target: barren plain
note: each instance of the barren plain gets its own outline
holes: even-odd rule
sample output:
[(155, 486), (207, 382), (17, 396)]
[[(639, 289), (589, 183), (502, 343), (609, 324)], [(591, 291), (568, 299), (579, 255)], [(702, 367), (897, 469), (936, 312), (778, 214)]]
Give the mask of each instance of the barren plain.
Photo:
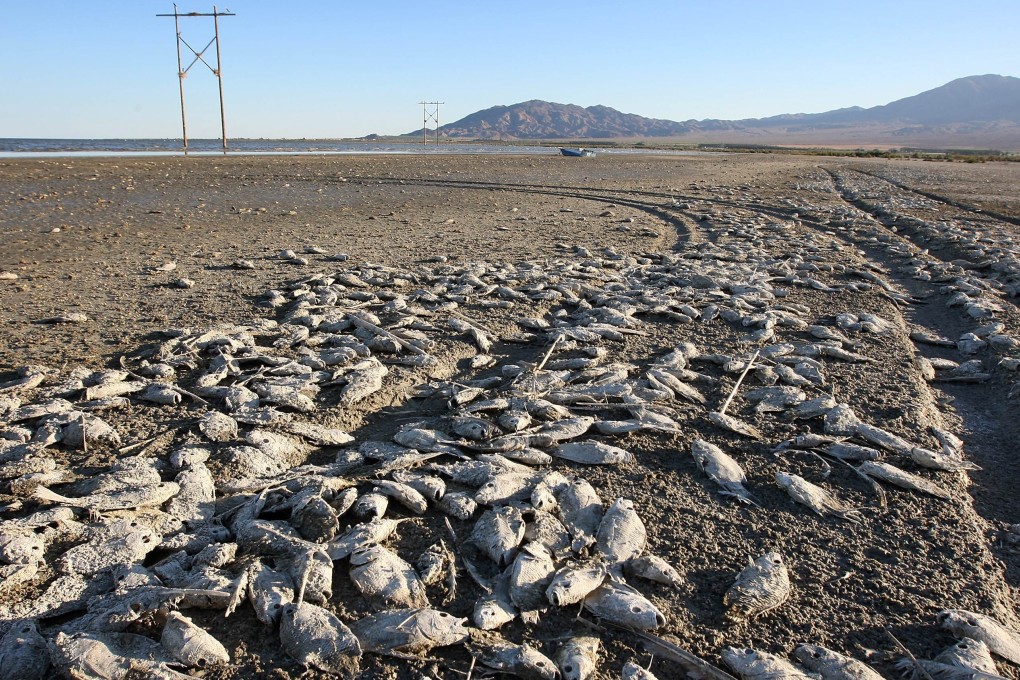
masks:
[[(266, 322), (316, 329), (315, 309), (299, 319), (292, 306), (340, 273), (368, 282), (357, 298), (391, 331), (406, 327), (408, 313), (395, 298), (420, 305), (434, 363), (417, 366), (390, 363), (380, 391), (345, 407), (324, 387), (312, 410), (289, 415), (351, 433), (348, 447), (305, 446), (305, 460), (320, 463), (417, 422), (445, 432), (450, 394), (477, 380), (491, 399), (520, 371), (539, 375), (556, 329), (608, 304), (623, 331), (586, 342), (598, 365), (622, 367), (625, 383), (677, 427), (584, 436), (631, 451), (634, 462), (589, 467), (557, 458), (546, 467), (588, 479), (606, 504), (630, 498), (647, 531), (647, 552), (668, 560), (682, 575), (682, 586), (632, 582), (666, 617), (655, 632), (716, 665), (725, 646), (748, 647), (787, 656), (798, 643), (819, 644), (867, 661), (889, 678), (903, 654), (890, 633), (918, 658), (931, 659), (955, 639), (935, 620), (938, 611), (956, 608), (985, 613), (1020, 631), (1020, 464), (1016, 410), (1020, 356), (1020, 164), (959, 164), (772, 155), (666, 156), (620, 154), (577, 159), (554, 156), (428, 156), (235, 157), (0, 160), (0, 272), (12, 275), (0, 280), (0, 384), (43, 370), (43, 382), (16, 393), (20, 404), (44, 402), (75, 368), (142, 370), (171, 336), (241, 326), (261, 329), (260, 346), (293, 359), (312, 355), (300, 342), (282, 345)], [(792, 403), (772, 410), (742, 395), (775, 383), (774, 370), (753, 370), (734, 386), (756, 349), (770, 356), (755, 366), (779, 368), (782, 357), (818, 344), (824, 327), (844, 337), (847, 357), (812, 355), (819, 374), (803, 383), (801, 401), (829, 396), (866, 422), (921, 448), (941, 449), (932, 427), (958, 436), (972, 471), (936, 471), (916, 464), (904, 450), (883, 449), (883, 459), (941, 486), (948, 499), (872, 483), (838, 460), (779, 443), (829, 427), (821, 418), (797, 418)], [(67, 477), (51, 484), (58, 493), (139, 452), (156, 457), (164, 482), (176, 478), (168, 455), (188, 443), (209, 447), (211, 468), (230, 444), (205, 441), (197, 422), (218, 403), (212, 397), (161, 406), (139, 401), (101, 414), (120, 438), (76, 448), (56, 440), (43, 448)], [(514, 643), (526, 642), (551, 657), (567, 636), (596, 634), (604, 645), (597, 678), (614, 678), (630, 659), (666, 678), (685, 674), (674, 661), (645, 652), (641, 639), (573, 608), (547, 608), (534, 623), (515, 619), (497, 632)], [(94, 527), (134, 513), (128, 509), (92, 514), (76, 510), (75, 529), (50, 527), (44, 563), (30, 577), (0, 586), (0, 635), (15, 621), (31, 616), (50, 640), (87, 610), (88, 600), (38, 607), (60, 575), (59, 557)], [(184, 611), (227, 647), (230, 664), (191, 671), (207, 678), (298, 677), (307, 670), (282, 649), (278, 633), (242, 605), (229, 619), (213, 609)], [(726, 619), (723, 596), (747, 561), (770, 551), (784, 555), (793, 585), (789, 601), (746, 622)], [(359, 677), (466, 677), (473, 657), (461, 644), (408, 660), (365, 652)], [(465, 556), (474, 520), (451, 519), (455, 540), (433, 505), (385, 543), (411, 563), (441, 538)], [(695, 438), (715, 443), (740, 463), (756, 506), (721, 495), (690, 455)], [(685, 342), (705, 405), (637, 383), (662, 357)], [(859, 522), (821, 515), (793, 501), (774, 479), (783, 470), (813, 481), (859, 512)], [(469, 619), (484, 590), (456, 560), (456, 591), (429, 586), (432, 606)], [(349, 623), (373, 610), (340, 560), (325, 607)], [(630, 418), (635, 400), (570, 401), (574, 415), (608, 421)], [(448, 326), (452, 316), (487, 331), (493, 364), (470, 363), (477, 345)], [(1, 518), (8, 523), (49, 505), (4, 486)], [(736, 390), (727, 412), (757, 427), (760, 439), (722, 429), (707, 418)], [(20, 446), (37, 435), (11, 422), (4, 437)], [(153, 617), (142, 617), (129, 630), (159, 640)], [(220, 568), (226, 578), (241, 576), (244, 550)], [(218, 513), (230, 511), (233, 494), (221, 475)], [(174, 380), (192, 393), (196, 378), (182, 363)], [(157, 548), (137, 562), (154, 568), (171, 553)], [(1020, 667), (997, 657), (999, 674), (1018, 679)], [(137, 516), (173, 534), (150, 507)], [(580, 359), (580, 344), (548, 359)], [(523, 318), (545, 319), (549, 330), (519, 324)], [(391, 503), (388, 517), (414, 516)], [(862, 330), (861, 313), (881, 320)], [(78, 312), (86, 321), (53, 322)], [(272, 289), (283, 302), (265, 303)], [(942, 345), (913, 339), (939, 336)]]

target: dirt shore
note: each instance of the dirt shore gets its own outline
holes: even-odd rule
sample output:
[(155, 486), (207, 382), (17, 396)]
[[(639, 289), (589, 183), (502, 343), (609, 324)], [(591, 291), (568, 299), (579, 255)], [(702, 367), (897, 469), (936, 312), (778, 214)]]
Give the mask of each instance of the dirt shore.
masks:
[[(893, 325), (891, 334), (863, 338), (856, 349), (872, 363), (832, 363), (825, 385), (807, 396), (832, 395), (864, 420), (935, 448), (930, 425), (954, 431), (980, 471), (928, 475), (952, 492), (951, 502), (889, 488), (887, 508), (881, 509), (867, 484), (842, 465), (824, 474), (811, 456), (775, 456), (773, 445), (815, 427), (783, 415), (768, 419), (737, 400), (734, 412), (756, 423), (765, 435), (756, 443), (711, 426), (702, 407), (677, 406), (680, 433), (639, 432), (620, 439), (638, 462), (619, 468), (583, 469), (604, 500), (632, 498), (647, 528), (650, 551), (673, 562), (687, 583), (680, 591), (658, 584), (644, 589), (667, 617), (662, 633), (716, 664), (726, 644), (788, 654), (798, 642), (821, 644), (872, 662), (889, 677), (900, 654), (889, 631), (919, 658), (931, 658), (954, 640), (934, 619), (945, 608), (985, 612), (1020, 631), (1020, 460), (1013, 451), (1020, 432), (1012, 391), (1018, 376), (999, 362), (1020, 353), (995, 347), (976, 355), (988, 377), (982, 382), (928, 382), (919, 371), (915, 354), (961, 360), (955, 349), (913, 345), (907, 333), (920, 328), (955, 340), (979, 323), (947, 303), (947, 283), (916, 276), (908, 267), (922, 255), (1000, 281), (968, 243), (934, 240), (922, 225), (975, 224), (986, 244), (1008, 247), (1020, 234), (1020, 164), (959, 164), (747, 154), (713, 156), (397, 156), (0, 159), (0, 272), (16, 275), (0, 282), (0, 383), (22, 366), (110, 368), (154, 343), (165, 329), (251, 323), (277, 314), (261, 303), (266, 292), (312, 274), (372, 263), (409, 271), (435, 263), (551, 261), (581, 249), (634, 257), (715, 252), (749, 243), (782, 259), (783, 241), (771, 231), (742, 242), (744, 226), (781, 224), (790, 238), (813, 245), (811, 266), (830, 284), (852, 280), (844, 269), (878, 272), (914, 304), (899, 304), (877, 287), (834, 295), (820, 288), (790, 286), (788, 302), (811, 309), (808, 323), (829, 323), (840, 313), (874, 312)], [(749, 623), (734, 624), (722, 618), (722, 596), (748, 559), (776, 548), (787, 556), (795, 585), (790, 603)], [(282, 652), (274, 636), (241, 611), (230, 627), (208, 612), (196, 618), (225, 644), (236, 662), (203, 677), (298, 677), (303, 669)], [(703, 354), (744, 352), (743, 329), (723, 322), (686, 324), (648, 320), (645, 335), (607, 344), (613, 360), (643, 366), (684, 340), (694, 342)], [(690, 457), (690, 441), (703, 436), (738, 456), (762, 507), (740, 505), (718, 495)], [(783, 468), (830, 486), (864, 514), (860, 525), (820, 516), (791, 501), (772, 479)], [(404, 663), (366, 655), (362, 677), (449, 677), (471, 665), (465, 650), (453, 648), (431, 654), (436, 661)], [(435, 408), (407, 398), (408, 384), (429, 375), (408, 371), (390, 393), (343, 421), (356, 438), (388, 432), (382, 404), (435, 416)], [(516, 642), (527, 640), (551, 654), (566, 631), (586, 633), (567, 610), (544, 614), (539, 624), (512, 623), (503, 632)], [(195, 416), (186, 403), (166, 415), (139, 412), (115, 422), (139, 440)], [(617, 677), (624, 660), (649, 661), (634, 637), (609, 632), (599, 678)], [(1002, 335), (1020, 338), (1019, 298), (990, 287)], [(357, 616), (362, 602), (338, 567), (330, 607), (343, 616)], [(480, 593), (464, 575), (450, 612), (467, 617)], [(510, 336), (514, 313), (496, 308), (479, 312), (484, 323)], [(736, 377), (711, 367), (721, 382), (705, 390), (713, 406), (725, 400)], [(5, 595), (6, 603), (37, 596), (48, 583), (43, 579)], [(408, 550), (442, 534), (442, 522), (426, 523), (418, 540), (402, 539)], [(657, 657), (652, 668), (661, 677), (683, 677), (679, 666)], [(503, 361), (523, 354), (508, 342), (491, 353)], [(1000, 674), (1020, 679), (1020, 667), (997, 658)], [(74, 460), (82, 470), (97, 469), (99, 452)], [(51, 323), (54, 317), (83, 312), (82, 323)], [(287, 249), (308, 261), (302, 265), (279, 256)], [(778, 339), (806, 337), (782, 328)]]

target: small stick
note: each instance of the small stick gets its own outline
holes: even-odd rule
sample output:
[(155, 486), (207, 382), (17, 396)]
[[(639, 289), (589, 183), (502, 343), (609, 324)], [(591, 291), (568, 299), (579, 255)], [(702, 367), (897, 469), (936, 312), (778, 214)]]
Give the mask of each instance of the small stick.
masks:
[(886, 629), (885, 631), (887, 634), (894, 642), (907, 656), (909, 660), (913, 663), (915, 667), (926, 680), (933, 680), (932, 676), (928, 673), (906, 646), (896, 638), (890, 630)]
[(536, 373), (542, 370), (548, 361), (551, 355), (560, 341), (564, 337), (562, 334), (558, 334), (547, 352), (538, 366), (534, 370), (535, 374)]
[(719, 411), (720, 414), (724, 414), (735, 395), (740, 385), (749, 371), (753, 366), (759, 355), (760, 350), (756, 350), (754, 355), (747, 365), (735, 384), (731, 393)]
[(469, 324), (495, 337), (498, 334), (475, 320), (471, 319), (455, 310), (450, 310), (448, 310), (450, 314), (459, 318)]

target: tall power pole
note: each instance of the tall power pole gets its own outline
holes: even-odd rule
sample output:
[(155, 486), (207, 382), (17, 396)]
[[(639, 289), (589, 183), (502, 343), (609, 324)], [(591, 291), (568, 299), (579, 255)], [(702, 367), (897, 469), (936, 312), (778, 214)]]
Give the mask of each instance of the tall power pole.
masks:
[[(188, 144), (184, 92), (184, 80), (190, 70), (196, 63), (200, 62), (209, 68), (218, 80), (221, 121), (222, 145), (224, 152), (227, 148), (227, 137), (225, 127), (225, 114), (221, 62), (221, 52), (218, 28), (218, 17), (223, 16), (235, 16), (234, 12), (219, 12), (214, 4), (212, 14), (198, 12), (180, 13), (174, 2), (174, 14), (158, 14), (157, 17), (173, 17), (175, 21), (175, 27), (177, 39), (177, 50), (179, 85), (181, 106), (183, 146), (186, 153), (188, 149)], [(195, 17), (211, 17), (214, 21), (214, 36), (201, 51), (197, 51), (187, 43), (182, 36), (180, 28), (180, 18)], [(195, 56), (189, 65), (184, 69), (181, 57), (181, 44), (188, 48)], [(214, 43), (216, 56), (215, 68), (206, 61), (203, 55)]]
[(423, 101), (418, 103), (423, 106), (423, 146), (427, 146), (428, 142), (428, 124), (430, 120), (434, 121), (436, 126), (435, 131), (435, 142), (438, 148), (439, 142), (439, 130), (440, 126), (439, 117), (439, 105), (446, 102), (427, 102)]

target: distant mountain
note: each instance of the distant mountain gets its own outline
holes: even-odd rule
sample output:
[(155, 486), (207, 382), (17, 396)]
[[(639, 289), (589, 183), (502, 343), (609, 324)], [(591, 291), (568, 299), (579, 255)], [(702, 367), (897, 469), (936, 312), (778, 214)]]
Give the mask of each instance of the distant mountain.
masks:
[[(649, 118), (621, 112), (606, 106), (583, 107), (536, 100), (482, 110), (440, 128), (442, 135), (452, 138), (515, 140), (530, 139), (603, 140), (617, 138), (681, 138), (676, 141), (763, 144), (896, 145), (992, 148), (1020, 151), (1020, 78), (997, 75), (983, 75), (957, 79), (937, 88), (872, 108), (851, 107), (815, 114), (785, 114), (766, 118), (737, 120), (690, 120), (682, 122)], [(409, 135), (422, 135), (420, 129)]]

